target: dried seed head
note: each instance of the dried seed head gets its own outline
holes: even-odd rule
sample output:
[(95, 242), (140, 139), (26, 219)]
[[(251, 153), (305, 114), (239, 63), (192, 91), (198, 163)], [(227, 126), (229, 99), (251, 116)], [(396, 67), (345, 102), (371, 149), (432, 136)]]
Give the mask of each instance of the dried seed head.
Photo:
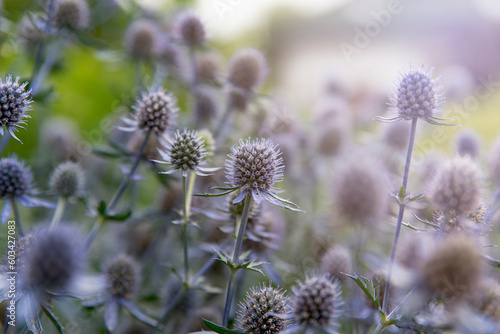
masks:
[(73, 229), (66, 227), (60, 226), (56, 229), (44, 229), (39, 232), (25, 253), (26, 258), (24, 259), (25, 269), (24, 277), (27, 285), (36, 287), (52, 291), (59, 290), (63, 290), (68, 287), (75, 275), (80, 264), (81, 256), (81, 240), (77, 236), (78, 234)]
[(263, 54), (258, 50), (251, 48), (247, 48), (239, 51), (232, 57), (229, 66), (228, 78), (231, 83), (240, 88), (250, 91), (254, 90), (263, 83), (267, 75), (267, 63)]
[(342, 304), (340, 286), (338, 281), (334, 281), (327, 275), (309, 277), (305, 282), (299, 282), (299, 287), (293, 287), (294, 295), (291, 300), (290, 312), (296, 324), (317, 327), (338, 327), (337, 319), (339, 314), (339, 308)]
[(206, 152), (206, 157), (207, 159), (211, 159), (215, 154), (216, 144), (215, 140), (212, 134), (209, 130), (204, 129), (197, 132), (198, 136), (202, 138), (202, 145), (204, 148)]
[(376, 221), (384, 212), (388, 195), (383, 183), (385, 172), (375, 161), (365, 160), (358, 160), (350, 159), (345, 165), (341, 167), (337, 174), (333, 193), (335, 206), (341, 215), (351, 223), (358, 224), (363, 224)]
[(428, 258), (424, 260), (420, 269), (420, 278), (422, 286), (429, 292), (438, 296), (443, 299), (450, 301), (461, 298), (474, 291), (481, 269), (481, 261), (472, 242), (461, 236), (455, 236), (440, 242)]
[(133, 58), (140, 59), (147, 59), (152, 57), (158, 49), (159, 30), (156, 24), (148, 20), (142, 19), (133, 22), (127, 29), (125, 35), (125, 46), (128, 52)]
[(241, 187), (243, 191), (249, 191), (256, 196), (274, 191), (274, 183), (282, 180), (284, 167), (282, 164), (282, 159), (279, 157), (281, 153), (275, 144), (269, 139), (256, 139), (252, 141), (248, 138), (246, 141), (240, 140), (239, 143), (231, 148), (232, 154), (230, 154), (226, 160), (226, 176), (230, 185), (233, 186)]
[(471, 158), (476, 158), (479, 153), (481, 145), (480, 139), (477, 133), (471, 130), (467, 131), (462, 131), (456, 139), (456, 149), (457, 153), (461, 156), (468, 156)]
[(52, 191), (59, 195), (64, 196), (76, 196), (80, 195), (83, 191), (84, 187), (85, 179), (83, 171), (78, 164), (71, 162), (66, 162), (59, 164), (53, 173), (50, 179), (50, 187)]
[(17, 77), (15, 81), (12, 81), (12, 76), (8, 75), (4, 82), (0, 78), (0, 133), (3, 134), (3, 126), (6, 127), (13, 137), (17, 139), (13, 134), (17, 127), (22, 127), (25, 123), (24, 119), (30, 117), (27, 113), (31, 108), (31, 90), (26, 91), (26, 86), (28, 83), (19, 84), (19, 77)]
[(121, 254), (107, 264), (105, 271), (107, 279), (109, 292), (116, 297), (122, 297), (128, 299), (130, 299), (136, 291), (140, 280), (140, 273), (138, 265), (134, 259), (127, 255)]
[(212, 90), (208, 89), (199, 89), (196, 93), (196, 104), (195, 108), (196, 116), (199, 122), (205, 123), (211, 121), (217, 114), (217, 102), (214, 94)]
[(498, 186), (500, 186), (500, 137), (499, 137), (494, 144), (492, 150), (491, 148), (490, 157), (490, 171), (491, 177), (494, 183)]
[(200, 81), (209, 84), (217, 82), (217, 77), (219, 73), (220, 67), (220, 56), (215, 53), (212, 52), (208, 53), (204, 53), (200, 55), (197, 59), (196, 69), (197, 75)]
[(183, 13), (179, 15), (177, 24), (178, 28), (178, 32), (179, 36), (183, 42), (190, 47), (203, 45), (206, 41), (206, 34), (204, 26), (200, 19), (196, 16), (190, 13)]
[(339, 245), (335, 245), (328, 249), (328, 251), (322, 256), (321, 261), (321, 267), (322, 271), (343, 282), (347, 280), (347, 276), (343, 274), (351, 274), (353, 269), (352, 264), (351, 255), (349, 251), (346, 247)]
[(26, 166), (24, 162), (17, 159), (14, 155), (13, 157), (3, 158), (0, 161), (0, 199), (3, 199), (21, 196), (31, 191), (33, 177), (30, 169)]
[(443, 95), (437, 79), (432, 79), (432, 68), (428, 73), (423, 65), (416, 69), (412, 68), (407, 72), (401, 74), (394, 93), (390, 98), (391, 109), (399, 114), (399, 116), (405, 119), (410, 119), (421, 118), (426, 120), (435, 116), (442, 104)]
[(246, 299), (240, 304), (236, 320), (238, 330), (244, 333), (261, 334), (271, 334), (278, 333), (284, 329), (287, 321), (274, 315), (275, 314), (284, 314), (286, 310), (287, 298), (282, 290), (264, 285), (252, 288), (250, 293), (247, 293)]
[(440, 166), (430, 185), (429, 195), (435, 205), (444, 212), (455, 212), (460, 215), (464, 214), (474, 209), (479, 203), (481, 192), (481, 174), (479, 169), (468, 157), (457, 157)]
[(143, 93), (141, 98), (137, 100), (133, 108), (135, 112), (138, 128), (148, 131), (153, 131), (156, 135), (160, 135), (169, 129), (177, 112), (177, 102), (173, 95), (168, 94), (161, 90), (156, 90)]
[(89, 24), (90, 12), (88, 4), (85, 0), (56, 0), (54, 3), (54, 22), (56, 26), (60, 28), (67, 26), (73, 29), (84, 29), (88, 28)]
[(410, 125), (406, 122), (397, 122), (395, 123), (387, 124), (384, 135), (384, 142), (390, 147), (399, 151), (404, 151), (408, 146), (410, 135)]
[(180, 170), (184, 172), (196, 170), (199, 165), (205, 160), (206, 152), (201, 137), (199, 137), (195, 131), (189, 131), (185, 128), (183, 132), (177, 131), (175, 138), (171, 141), (171, 145), (168, 151), (170, 159), (170, 163), (174, 169)]

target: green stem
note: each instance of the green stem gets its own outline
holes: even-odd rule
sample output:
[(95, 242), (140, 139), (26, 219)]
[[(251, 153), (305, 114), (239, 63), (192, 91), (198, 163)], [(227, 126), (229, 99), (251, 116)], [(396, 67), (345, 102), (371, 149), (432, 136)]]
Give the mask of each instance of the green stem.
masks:
[(50, 228), (52, 228), (56, 227), (59, 223), (61, 219), (64, 212), (67, 201), (67, 197), (65, 196), (59, 196), (56, 208), (53, 216), (51, 221)]
[(15, 219), (19, 235), (22, 236), (24, 235), (22, 227), (21, 220), (17, 204), (15, 198), (12, 198), (10, 202), (11, 202), (11, 205), (14, 216), (14, 220)]
[[(189, 285), (189, 267), (188, 244), (188, 229), (190, 213), (191, 206), (192, 200), (192, 196), (196, 174), (192, 173), (187, 177), (182, 177), (183, 201), (183, 231), (184, 257), (184, 273), (185, 283)], [(189, 178), (189, 182), (187, 179)]]
[(417, 122), (418, 118), (413, 118), (411, 125), (410, 139), (409, 141), (404, 173), (402, 186), (403, 192), (403, 198), (400, 198), (399, 211), (398, 218), (394, 240), (391, 255), (387, 277), (384, 295), (383, 308), (383, 313), (387, 315), (388, 307), (390, 288), (393, 265), (395, 261), (397, 246), (398, 242), (404, 214), (405, 206), (406, 191), (407, 187), (409, 172), (415, 138)]
[[(239, 262), (239, 258), (241, 251), (249, 215), (251, 204), (252, 198), (252, 194), (247, 194), (244, 201), (244, 206), (239, 227), (233, 255), (233, 266), (237, 266)], [(232, 302), (234, 294), (235, 286), (235, 278), (238, 268), (236, 267), (235, 269), (231, 269), (227, 292), (223, 318), (223, 326), (227, 327)]]
[(151, 135), (151, 131), (148, 131), (144, 140), (142, 143), (140, 148), (136, 156), (132, 166), (129, 172), (120, 185), (117, 191), (111, 200), (106, 211), (111, 212), (123, 194), (136, 170), (141, 160), (144, 149)]

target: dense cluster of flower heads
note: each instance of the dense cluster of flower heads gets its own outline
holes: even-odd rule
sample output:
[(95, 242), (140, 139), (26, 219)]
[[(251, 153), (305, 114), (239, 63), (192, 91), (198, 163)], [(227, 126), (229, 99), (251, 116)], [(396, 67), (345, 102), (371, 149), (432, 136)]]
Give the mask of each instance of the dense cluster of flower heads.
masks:
[(13, 82), (12, 76), (8, 75), (4, 82), (1, 78), (0, 81), (0, 119), (1, 125), (0, 130), (0, 134), (4, 135), (4, 126), (13, 138), (19, 140), (14, 134), (27, 123), (24, 120), (31, 117), (26, 113), (31, 110), (31, 105), (32, 101), (31, 96), (31, 90), (26, 90), (27, 82), (20, 84), (19, 82), (20, 78), (18, 76)]
[(158, 136), (160, 136), (171, 127), (178, 111), (177, 102), (173, 95), (165, 92), (161, 89), (157, 89), (144, 92), (133, 107), (134, 113), (134, 119), (124, 118), (121, 119), (127, 124), (119, 128), (123, 130), (132, 132), (139, 130), (146, 132), (151, 132)]

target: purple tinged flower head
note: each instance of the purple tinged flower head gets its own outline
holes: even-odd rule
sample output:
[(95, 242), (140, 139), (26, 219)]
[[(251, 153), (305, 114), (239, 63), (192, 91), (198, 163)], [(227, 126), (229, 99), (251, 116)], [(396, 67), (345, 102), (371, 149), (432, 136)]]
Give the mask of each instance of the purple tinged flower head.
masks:
[(110, 261), (107, 265), (105, 269), (106, 278), (108, 283), (108, 289), (111, 295), (115, 297), (120, 297), (130, 299), (136, 291), (141, 278), (140, 275), (139, 267), (135, 260), (128, 255), (122, 254)]
[(90, 12), (89, 6), (85, 0), (58, 0), (53, 4), (55, 4), (54, 13), (54, 22), (57, 27), (61, 28), (67, 26), (71, 27), (73, 29), (85, 29), (89, 26)]
[(20, 140), (15, 136), (14, 132), (19, 131), (16, 129), (26, 124), (24, 119), (31, 117), (26, 113), (31, 109), (31, 90), (26, 91), (27, 82), (19, 85), (19, 76), (12, 82), (12, 76), (8, 75), (4, 82), (0, 77), (0, 120), (1, 124), (0, 129), (0, 134), (4, 134), (4, 126), (15, 139)]
[(250, 138), (246, 140), (240, 140), (239, 143), (231, 148), (232, 153), (228, 155), (228, 159), (226, 159), (226, 175), (229, 185), (241, 189), (240, 195), (235, 199), (233, 203), (237, 203), (243, 200), (248, 192), (251, 194), (256, 202), (260, 203), (262, 198), (274, 202), (276, 190), (274, 184), (283, 180), (284, 165), (282, 163), (281, 153), (278, 147), (270, 139), (259, 139), (251, 140)]
[(33, 177), (30, 169), (26, 166), (24, 162), (19, 160), (14, 156), (6, 158), (2, 158), (0, 161), (0, 199), (19, 197), (29, 193), (32, 188)]
[(478, 134), (472, 130), (467, 130), (459, 133), (455, 143), (457, 153), (461, 156), (469, 156), (474, 159), (479, 154), (481, 147), (481, 141)]
[(178, 33), (181, 40), (187, 45), (191, 47), (194, 46), (202, 46), (206, 41), (206, 35), (205, 28), (203, 24), (199, 18), (191, 13), (186, 12), (180, 14), (177, 24), (178, 26)]
[(77, 196), (82, 194), (85, 182), (83, 171), (79, 165), (73, 162), (64, 162), (58, 165), (54, 171), (50, 179), (50, 187), (52, 191), (61, 196)]
[(334, 245), (327, 250), (323, 255), (321, 259), (321, 267), (322, 271), (331, 275), (342, 282), (346, 281), (348, 277), (343, 274), (350, 274), (353, 270), (353, 266), (351, 258), (351, 254), (347, 248), (341, 245)]
[(252, 288), (250, 293), (247, 293), (246, 299), (240, 304), (236, 319), (237, 329), (244, 333), (259, 333), (272, 334), (281, 332), (286, 326), (286, 320), (275, 315), (285, 314), (288, 300), (283, 291), (270, 286), (264, 285)]
[(337, 280), (333, 280), (327, 275), (315, 275), (306, 279), (305, 282), (299, 282), (299, 287), (292, 288), (294, 295), (291, 300), (289, 311), (294, 321), (294, 326), (298, 326), (328, 328), (334, 328), (338, 327), (338, 322), (339, 310), (343, 303), (341, 297), (340, 285)]
[(159, 43), (159, 29), (155, 23), (149, 20), (141, 19), (133, 22), (127, 29), (125, 35), (125, 48), (132, 57), (136, 59), (149, 59), (158, 51)]
[(254, 90), (263, 83), (267, 75), (267, 61), (261, 51), (253, 48), (247, 48), (238, 51), (231, 59), (229, 67), (228, 80), (234, 85), (245, 90), (252, 91)]
[(153, 132), (155, 135), (160, 136), (171, 127), (178, 111), (177, 102), (174, 96), (161, 89), (145, 91), (132, 108), (135, 111), (133, 120), (125, 118), (122, 120), (128, 125), (120, 128), (125, 131), (131, 131), (142, 130), (146, 132)]

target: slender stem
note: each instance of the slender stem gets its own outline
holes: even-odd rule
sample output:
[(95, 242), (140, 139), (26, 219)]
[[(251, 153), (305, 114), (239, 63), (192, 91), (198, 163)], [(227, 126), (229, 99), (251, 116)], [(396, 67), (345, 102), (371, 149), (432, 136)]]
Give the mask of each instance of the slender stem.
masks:
[(0, 155), (2, 155), (9, 142), (10, 142), (11, 136), (8, 130), (4, 128), (4, 133), (0, 141)]
[(111, 200), (108, 206), (107, 211), (111, 212), (123, 194), (136, 170), (141, 160), (144, 149), (151, 135), (151, 131), (148, 131), (144, 140), (142, 143), (140, 148), (136, 156), (132, 166), (129, 172), (120, 185), (117, 191)]
[(190, 63), (192, 70), (192, 75), (191, 90), (193, 93), (197, 91), (196, 90), (198, 83), (197, 67), (196, 62), (196, 56), (194, 51), (191, 47), (189, 50), (189, 57)]
[(187, 232), (188, 224), (188, 207), (187, 209), (188, 203), (188, 199), (186, 181), (187, 177), (182, 176), (183, 201), (183, 231), (182, 231), (184, 251), (184, 277), (186, 284), (188, 281), (189, 264), (188, 261), (188, 230)]
[(167, 306), (164, 312), (157, 323), (155, 327), (151, 330), (150, 334), (152, 334), (156, 333), (159, 328), (166, 320), (169, 314), (184, 295), (187, 291), (187, 289), (185, 285), (174, 297)]
[(50, 228), (52, 228), (56, 227), (59, 223), (61, 219), (64, 212), (67, 201), (67, 196), (59, 196), (56, 208), (53, 216), (51, 221)]
[(404, 173), (402, 186), (403, 192), (403, 198), (400, 198), (399, 212), (394, 240), (391, 254), (388, 272), (386, 282), (383, 305), (383, 313), (387, 315), (390, 288), (392, 273), (393, 265), (395, 261), (396, 251), (403, 219), (405, 207), (404, 201), (406, 196), (406, 192), (408, 180), (409, 171), (411, 163), (411, 159), (412, 155), (415, 138), (417, 122), (418, 118), (414, 118), (412, 119), (410, 136)]
[(105, 220), (104, 219), (101, 215), (96, 221), (92, 229), (86, 239), (84, 245), (84, 251), (86, 251), (97, 235), (101, 228)]
[(188, 214), (188, 218), (190, 215), (190, 213), (193, 195), (192, 197), (196, 176), (197, 175), (193, 172), (192, 171), (189, 177), (189, 178), (188, 189), (187, 187), (188, 194), (186, 202), (186, 206), (187, 208), (186, 210)]
[[(39, 70), (42, 63), (43, 56), (45, 49), (46, 44), (44, 40), (42, 39), (39, 43), (37, 49), (35, 57), (34, 64), (31, 76), (31, 81), (35, 78), (36, 74)], [(47, 34), (50, 28), (50, 24), (52, 21), (52, 16), (54, 9), (56, 0), (50, 0), (48, 8), (47, 16), (47, 20), (43, 32)]]
[(21, 236), (25, 235), (24, 234), (22, 227), (21, 220), (17, 204), (15, 198), (12, 198), (10, 202), (11, 202), (12, 209), (16, 223), (18, 231), (18, 234)]
[[(244, 201), (244, 206), (240, 224), (239, 226), (237, 238), (235, 244), (232, 262), (236, 266), (239, 262), (239, 258), (241, 251), (249, 215), (251, 204), (252, 198), (251, 194), (247, 194)], [(231, 306), (234, 294), (235, 286), (235, 278), (238, 268), (232, 269), (229, 280), (224, 310), (223, 321), (223, 326), (227, 327)]]

